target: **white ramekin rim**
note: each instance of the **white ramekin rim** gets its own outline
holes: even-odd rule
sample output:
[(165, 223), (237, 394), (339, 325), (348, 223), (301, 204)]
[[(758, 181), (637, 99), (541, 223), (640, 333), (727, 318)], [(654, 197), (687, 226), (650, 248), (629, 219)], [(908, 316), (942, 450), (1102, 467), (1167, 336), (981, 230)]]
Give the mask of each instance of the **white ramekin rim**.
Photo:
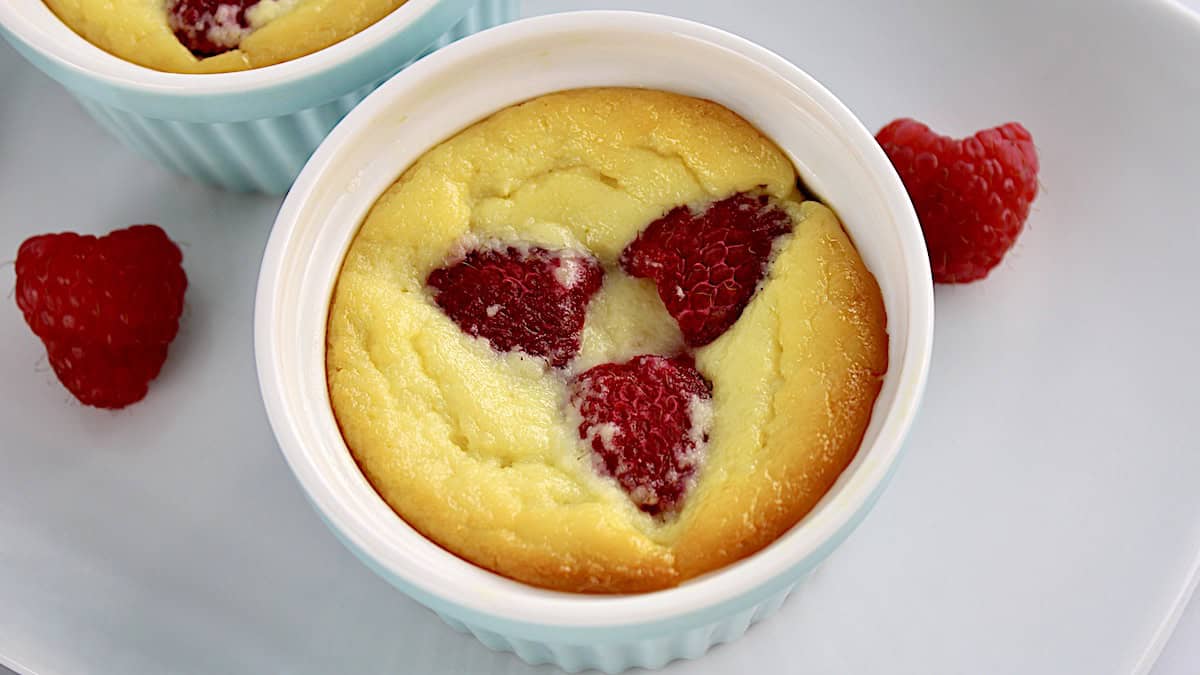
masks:
[[(927, 254), (913, 207), (897, 174), (866, 128), (832, 94), (797, 67), (765, 49), (718, 29), (671, 17), (627, 11), (588, 11), (550, 15), (527, 19), (479, 33), (419, 61), (376, 91), (340, 124), (312, 157), (283, 204), (265, 252), (256, 301), (255, 333), (256, 359), (267, 412), (286, 459), (321, 516), (368, 564), (424, 599), (437, 599), (435, 609), (461, 611), (475, 617), (492, 617), (506, 624), (577, 629), (614, 628), (670, 622), (732, 604), (786, 578), (852, 527), (870, 506), (890, 474), (919, 405), (929, 367), (933, 330), (933, 294)], [(330, 187), (323, 185), (324, 175), (339, 153), (359, 135), (364, 125), (389, 108), (404, 92), (437, 79), (456, 65), (512, 43), (548, 36), (626, 31), (630, 40), (666, 38), (701, 42), (746, 59), (787, 79), (836, 120), (839, 130), (851, 136), (857, 161), (878, 181), (875, 186), (893, 219), (902, 262), (907, 331), (902, 356), (885, 377), (897, 379), (897, 392), (882, 421), (873, 443), (860, 449), (859, 456), (812, 514), (764, 550), (741, 561), (670, 590), (628, 596), (595, 596), (550, 592), (513, 582), (466, 563), (426, 540), (420, 552), (393, 547), (378, 530), (359, 521), (348, 506), (351, 499), (367, 499), (366, 495), (352, 494), (321, 475), (296, 427), (301, 416), (314, 414), (314, 401), (295, 408), (285, 400), (283, 373), (274, 353), (283, 336), (276, 320), (284, 277), (297, 263), (287, 258), (296, 223), (310, 201)], [(438, 566), (416, 556), (441, 556)], [(378, 195), (362, 195), (369, 205)], [(431, 138), (424, 150), (441, 140)], [(312, 310), (326, 313), (326, 305)]]
[(104, 51), (70, 29), (39, 0), (6, 0), (0, 3), (0, 26), (10, 31), (18, 38), (61, 66), (116, 88), (152, 94), (167, 94), (178, 97), (226, 96), (282, 86), (343, 65), (360, 55), (376, 48), (396, 34), (403, 31), (446, 0), (409, 0), (381, 20), (344, 40), (307, 55), (271, 66), (229, 73), (187, 74), (158, 71), (128, 61)]

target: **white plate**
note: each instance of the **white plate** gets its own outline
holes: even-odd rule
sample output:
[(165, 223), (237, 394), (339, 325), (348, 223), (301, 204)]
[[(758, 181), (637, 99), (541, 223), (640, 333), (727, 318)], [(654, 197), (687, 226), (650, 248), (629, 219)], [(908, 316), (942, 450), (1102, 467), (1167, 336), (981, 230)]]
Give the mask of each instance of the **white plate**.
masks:
[[(871, 126), (910, 114), (956, 135), (1015, 118), (1031, 128), (1043, 157), (1043, 188), (1027, 231), (1004, 265), (982, 284), (938, 290), (938, 339), (926, 403), (895, 481), (867, 522), (779, 614), (736, 643), (671, 672), (1034, 673), (1128, 674), (1147, 667), (1200, 551), (1200, 447), (1193, 432), (1200, 358), (1193, 342), (1200, 331), (1200, 214), (1195, 187), (1200, 172), (1200, 21), (1163, 2), (881, 2), (874, 3), (531, 0), (526, 12), (619, 6), (678, 14), (732, 29), (784, 54), (824, 82)], [(160, 222), (183, 244), (191, 283), (183, 331), (148, 399), (121, 414), (83, 409), (59, 387), (10, 297), (0, 308), (0, 661), (35, 673), (267, 673), (528, 672), (528, 667), (451, 631), (357, 563), (322, 526), (292, 481), (267, 428), (253, 373), (250, 318), (257, 264), (277, 201), (216, 193), (166, 174), (102, 136), (67, 96), (0, 46), (0, 252), (10, 259), (22, 238), (53, 229), (100, 231), (137, 222)], [(0, 282), (11, 289), (11, 267), (5, 267)]]

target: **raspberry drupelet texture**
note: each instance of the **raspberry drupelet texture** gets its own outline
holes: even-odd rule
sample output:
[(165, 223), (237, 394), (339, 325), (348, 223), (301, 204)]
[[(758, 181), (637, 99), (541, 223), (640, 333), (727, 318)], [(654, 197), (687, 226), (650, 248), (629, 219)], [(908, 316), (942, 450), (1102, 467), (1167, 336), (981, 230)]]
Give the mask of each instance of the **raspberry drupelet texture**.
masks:
[(895, 120), (880, 130), (876, 137), (898, 172), (912, 200), (921, 224), (929, 253), (934, 280), (943, 283), (961, 283), (982, 279), (999, 264), (1021, 233), (1038, 190), (1039, 159), (1030, 133), (1019, 123), (1009, 123), (979, 132), (965, 139), (955, 139), (937, 134), (920, 122), (907, 118)]
[(434, 270), (426, 281), (433, 290), (435, 303), (467, 334), (487, 339), (493, 348), (501, 352), (521, 351), (531, 356), (543, 358), (553, 367), (563, 367), (576, 356), (580, 349), (587, 304), (603, 283), (603, 270), (596, 258), (570, 250), (553, 251), (539, 247), (496, 246), (473, 249), (447, 266)]
[(16, 301), (32, 331), (45, 343), (50, 363), (62, 384), (83, 404), (104, 408), (122, 408), (143, 398), (166, 358), (168, 345), (177, 335), (187, 283), (180, 250), (157, 225), (138, 225), (100, 237), (70, 233), (38, 235), (23, 242), (16, 259)]
[(252, 30), (246, 14), (247, 10), (258, 4), (261, 0), (168, 0), (168, 24), (180, 42), (198, 57), (214, 56), (237, 48), (241, 42)]
[(790, 215), (765, 196), (743, 193), (713, 203), (699, 213), (680, 206), (652, 223), (624, 250), (620, 261), (622, 268), (632, 276), (652, 279), (669, 313), (677, 322), (689, 347), (701, 347), (718, 338), (735, 323), (751, 300), (766, 271), (776, 238), (791, 231), (792, 223)]
[(657, 515), (673, 511), (679, 506), (701, 458), (711, 422), (712, 385), (696, 370), (693, 360), (687, 356), (667, 357), (643, 354), (625, 363), (607, 363), (592, 368), (574, 377), (570, 386), (571, 401), (582, 417), (578, 430), (579, 437), (588, 443), (602, 472), (614, 477), (641, 510)]

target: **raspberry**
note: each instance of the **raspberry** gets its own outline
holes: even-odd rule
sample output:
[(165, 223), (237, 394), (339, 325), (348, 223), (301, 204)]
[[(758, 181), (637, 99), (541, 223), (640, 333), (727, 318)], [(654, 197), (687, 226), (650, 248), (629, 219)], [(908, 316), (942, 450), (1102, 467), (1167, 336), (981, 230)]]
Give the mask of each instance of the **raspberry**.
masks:
[(167, 344), (113, 348), (84, 340), (59, 340), (51, 338), (44, 341), (49, 360), (60, 382), (82, 403), (99, 408), (119, 409), (141, 400), (148, 392), (148, 385), (159, 373), (167, 355)]
[(426, 283), (434, 289), (434, 301), (466, 334), (487, 339), (493, 348), (501, 352), (521, 351), (531, 356), (544, 358), (553, 367), (563, 367), (579, 352), (587, 304), (603, 283), (603, 269), (595, 258), (569, 250), (552, 251), (539, 247), (510, 246), (476, 248), (451, 265), (433, 270)]
[(716, 202), (699, 214), (680, 206), (649, 225), (622, 253), (620, 264), (631, 276), (652, 279), (668, 311), (676, 320), (688, 345), (696, 348), (711, 343), (735, 323), (749, 303), (765, 273), (775, 239), (791, 230), (792, 222), (787, 212), (772, 203), (767, 196), (742, 193)]
[(260, 0), (170, 0), (168, 7), (168, 24), (174, 32), (178, 40), (194, 54), (200, 57), (214, 56), (236, 48), (252, 30), (246, 17), (246, 11), (260, 2)]
[(32, 331), (45, 343), (50, 363), (62, 384), (82, 403), (101, 408), (122, 408), (145, 397), (149, 382), (158, 374), (167, 354), (167, 347), (176, 335), (188, 279), (181, 268), (182, 253), (158, 226), (138, 225), (99, 237), (69, 233), (39, 235), (26, 240), (20, 247), (16, 262), (16, 301)]
[(673, 511), (678, 507), (700, 460), (711, 422), (712, 386), (696, 369), (689, 356), (666, 357), (645, 354), (622, 364), (607, 363), (594, 367), (575, 377), (570, 384), (570, 400), (583, 418), (578, 430), (580, 438), (588, 441), (601, 471), (615, 478), (641, 510), (655, 515)]
[(1037, 177), (1039, 162), (1031, 134), (1019, 123), (1010, 123), (979, 132), (965, 139), (954, 139), (937, 134), (921, 123), (910, 119), (897, 119), (881, 129), (876, 137), (896, 168), (912, 200), (924, 233), (935, 281), (942, 283), (963, 283), (985, 278), (1013, 246), (1023, 227), (1038, 191)]

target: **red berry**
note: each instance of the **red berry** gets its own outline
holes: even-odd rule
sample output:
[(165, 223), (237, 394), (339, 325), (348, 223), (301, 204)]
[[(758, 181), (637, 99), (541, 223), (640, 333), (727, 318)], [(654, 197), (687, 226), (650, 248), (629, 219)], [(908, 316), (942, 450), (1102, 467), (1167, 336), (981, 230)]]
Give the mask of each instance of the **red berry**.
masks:
[(119, 409), (141, 400), (148, 392), (148, 385), (159, 373), (167, 355), (167, 344), (115, 348), (83, 340), (63, 340), (49, 339), (44, 341), (49, 360), (60, 382), (83, 404), (100, 408)]
[(473, 336), (488, 339), (493, 349), (502, 352), (521, 351), (532, 356), (544, 358), (553, 367), (563, 367), (579, 352), (587, 304), (603, 283), (603, 269), (596, 259), (578, 252), (568, 250), (552, 251), (539, 247), (510, 246), (476, 248), (450, 265), (433, 271), (426, 282), (434, 290), (434, 300), (463, 331)]
[(156, 377), (167, 355), (167, 346), (176, 336), (187, 280), (181, 266), (182, 253), (158, 226), (138, 225), (99, 237), (69, 233), (39, 235), (26, 240), (20, 247), (16, 262), (16, 301), (31, 329), (45, 344), (51, 366), (62, 383), (84, 404), (105, 408), (121, 408), (144, 398), (149, 381)]
[(580, 438), (588, 441), (597, 459), (598, 468), (615, 478), (641, 510), (654, 514), (669, 512), (678, 507), (701, 458), (711, 424), (712, 385), (698, 372), (690, 356), (666, 357), (643, 354), (623, 364), (608, 363), (594, 367), (574, 378), (570, 386), (571, 401), (583, 418), (578, 430)]
[(735, 323), (749, 303), (765, 273), (775, 239), (791, 230), (792, 222), (789, 215), (764, 195), (738, 194), (712, 204), (699, 213), (680, 206), (649, 225), (621, 254), (621, 266), (631, 276), (652, 279), (668, 311), (676, 320), (687, 344), (692, 347), (701, 347), (716, 339)]
[(252, 30), (245, 15), (246, 10), (258, 4), (261, 0), (170, 0), (168, 7), (168, 23), (181, 43), (199, 57), (214, 56), (236, 48)]
[(897, 119), (886, 126), (875, 136), (896, 168), (912, 200), (924, 233), (935, 281), (943, 283), (962, 283), (984, 278), (1013, 246), (1023, 227), (1038, 191), (1037, 177), (1039, 162), (1031, 135), (1021, 124), (1011, 123), (979, 132), (965, 139), (954, 139), (937, 134), (921, 123), (910, 119)]

